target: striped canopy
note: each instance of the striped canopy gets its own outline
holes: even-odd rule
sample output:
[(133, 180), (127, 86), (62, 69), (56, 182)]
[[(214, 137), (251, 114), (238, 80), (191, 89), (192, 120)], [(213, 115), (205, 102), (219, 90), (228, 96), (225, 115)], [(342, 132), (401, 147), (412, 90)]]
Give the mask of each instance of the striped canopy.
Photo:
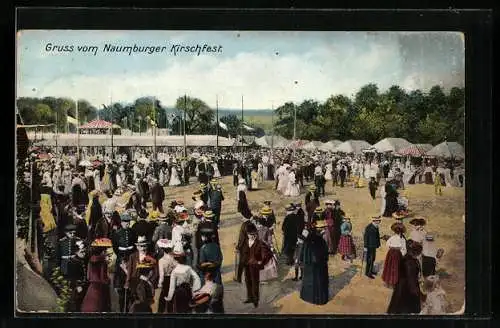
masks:
[(433, 146), (429, 144), (415, 144), (407, 147), (403, 148), (398, 151), (398, 154), (405, 156), (420, 157), (424, 155), (427, 151), (431, 150)]

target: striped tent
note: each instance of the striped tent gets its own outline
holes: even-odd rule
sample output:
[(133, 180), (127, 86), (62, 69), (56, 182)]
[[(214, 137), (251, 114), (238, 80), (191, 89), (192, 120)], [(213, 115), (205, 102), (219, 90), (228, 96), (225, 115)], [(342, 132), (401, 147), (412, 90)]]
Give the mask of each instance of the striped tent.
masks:
[(433, 148), (434, 147), (430, 144), (413, 144), (413, 145), (403, 148), (398, 151), (398, 154), (403, 156), (420, 157), (426, 155), (424, 154)]
[[(79, 127), (81, 129), (110, 129), (112, 125), (112, 123), (104, 120), (100, 120), (98, 119), (89, 122)], [(114, 124), (113, 127), (115, 129), (120, 129), (122, 128), (118, 125)]]

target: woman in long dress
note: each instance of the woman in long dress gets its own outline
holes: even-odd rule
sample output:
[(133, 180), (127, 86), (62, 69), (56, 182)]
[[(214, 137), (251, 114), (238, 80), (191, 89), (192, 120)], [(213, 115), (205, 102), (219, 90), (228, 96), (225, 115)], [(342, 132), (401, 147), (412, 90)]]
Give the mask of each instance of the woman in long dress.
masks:
[(213, 170), (214, 168), (214, 173), (213, 177), (216, 178), (220, 178), (221, 176), (220, 170), (219, 170), (217, 161), (214, 161), (212, 164)]
[(387, 287), (392, 288), (397, 284), (399, 277), (399, 272), (400, 266), (403, 256), (405, 256), (407, 251), (406, 248), (406, 240), (404, 236), (406, 229), (404, 225), (399, 222), (395, 222), (391, 227), (391, 229), (394, 233), (394, 235), (388, 239), (386, 244), (389, 249), (384, 262), (384, 267), (382, 277), (382, 279)]
[(257, 171), (252, 169), (251, 178), (252, 176), (251, 181), (252, 190), (255, 190), (259, 188), (259, 175)]
[(279, 192), (286, 195), (286, 190), (288, 186), (289, 172), (288, 166), (283, 166), (279, 169), (278, 174), (278, 186), (277, 188), (278, 192)]
[(393, 292), (387, 312), (389, 314), (417, 314), (421, 312), (421, 301), (423, 300), (424, 296), (420, 289), (419, 274), (421, 270), (418, 258), (422, 251), (422, 244), (415, 242), (410, 242), (407, 250), (407, 254), (403, 257), (400, 267), (398, 281), (395, 286)]
[(171, 177), (169, 182), (169, 186), (177, 186), (181, 185), (181, 182), (179, 178), (177, 169), (177, 165), (173, 165), (171, 169)]
[(92, 247), (92, 255), (89, 261), (87, 274), (87, 278), (90, 284), (82, 303), (81, 312), (93, 312), (91, 313), (107, 312), (111, 311), (110, 280), (108, 276), (108, 267), (107, 258), (105, 254), (106, 247)]
[(328, 163), (326, 166), (326, 171), (324, 175), (325, 180), (327, 181), (331, 181), (332, 179), (332, 163)]
[(299, 196), (300, 194), (300, 187), (296, 178), (295, 171), (291, 169), (288, 180), (288, 185), (287, 190), (285, 194), (286, 196), (295, 197)]

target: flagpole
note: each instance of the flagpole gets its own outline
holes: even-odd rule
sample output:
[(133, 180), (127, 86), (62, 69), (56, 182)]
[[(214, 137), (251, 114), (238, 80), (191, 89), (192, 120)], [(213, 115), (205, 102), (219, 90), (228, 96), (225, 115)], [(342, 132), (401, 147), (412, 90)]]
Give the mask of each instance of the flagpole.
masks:
[(76, 127), (77, 133), (77, 162), (79, 162), (80, 158), (80, 146), (79, 129), (79, 117), (78, 102), (78, 98), (76, 101), (76, 115), (77, 123)]
[(273, 156), (273, 152), (274, 138), (274, 102), (272, 102), (272, 126), (271, 137), (272, 135), (271, 142), (271, 156)]
[(241, 124), (240, 131), (241, 149), (241, 155), (243, 155), (243, 132), (244, 108), (244, 97), (242, 94), (241, 101)]
[(184, 100), (184, 118), (183, 122), (184, 138), (184, 155), (185, 159), (187, 157), (186, 138), (186, 121), (187, 103), (187, 97), (185, 93)]
[(217, 157), (219, 154), (218, 146), (219, 144), (219, 124), (218, 107), (218, 95), (216, 95), (216, 118), (217, 122), (216, 127), (216, 151)]
[(152, 125), (154, 139), (153, 137), (154, 144), (153, 145), (153, 156), (155, 162), (157, 160), (156, 143), (156, 121), (155, 102), (155, 97), (153, 97), (153, 123)]
[(111, 120), (111, 160), (113, 160), (114, 156), (113, 157), (114, 148), (113, 150), (114, 145), (114, 141), (113, 124), (113, 115), (112, 100), (112, 96), (111, 94), (110, 102)]

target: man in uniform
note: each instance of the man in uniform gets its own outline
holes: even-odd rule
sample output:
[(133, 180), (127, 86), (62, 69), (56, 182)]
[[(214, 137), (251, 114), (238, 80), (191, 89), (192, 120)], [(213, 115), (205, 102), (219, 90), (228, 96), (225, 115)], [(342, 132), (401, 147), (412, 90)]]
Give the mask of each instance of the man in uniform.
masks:
[(70, 279), (70, 271), (71, 261), (75, 256), (75, 254), (78, 248), (76, 243), (79, 239), (75, 237), (75, 233), (76, 227), (74, 224), (68, 224), (65, 228), (65, 236), (59, 240), (58, 247), (58, 252), (59, 266), (62, 274), (66, 279)]
[(365, 274), (368, 278), (373, 279), (375, 278), (376, 272), (374, 272), (374, 263), (376, 255), (376, 251), (380, 246), (380, 238), (379, 225), (381, 221), (380, 216), (371, 218), (372, 222), (366, 226), (364, 234), (364, 251), (366, 254), (366, 265)]
[(131, 217), (127, 213), (121, 214), (121, 228), (114, 233), (112, 241), (113, 249), (117, 257), (116, 260), (115, 273), (113, 285), (119, 296), (119, 300), (120, 312), (127, 312), (128, 307), (131, 302), (131, 294), (129, 289), (125, 285), (127, 278), (127, 274), (122, 267), (128, 263), (130, 254), (134, 253), (135, 247), (135, 243), (137, 236), (130, 226)]
[(211, 190), (210, 195), (210, 206), (214, 215), (214, 219), (213, 220), (217, 228), (219, 227), (220, 221), (220, 216), (222, 204), (221, 204), (224, 200), (224, 196), (220, 185), (215, 180), (214, 185), (214, 189)]

